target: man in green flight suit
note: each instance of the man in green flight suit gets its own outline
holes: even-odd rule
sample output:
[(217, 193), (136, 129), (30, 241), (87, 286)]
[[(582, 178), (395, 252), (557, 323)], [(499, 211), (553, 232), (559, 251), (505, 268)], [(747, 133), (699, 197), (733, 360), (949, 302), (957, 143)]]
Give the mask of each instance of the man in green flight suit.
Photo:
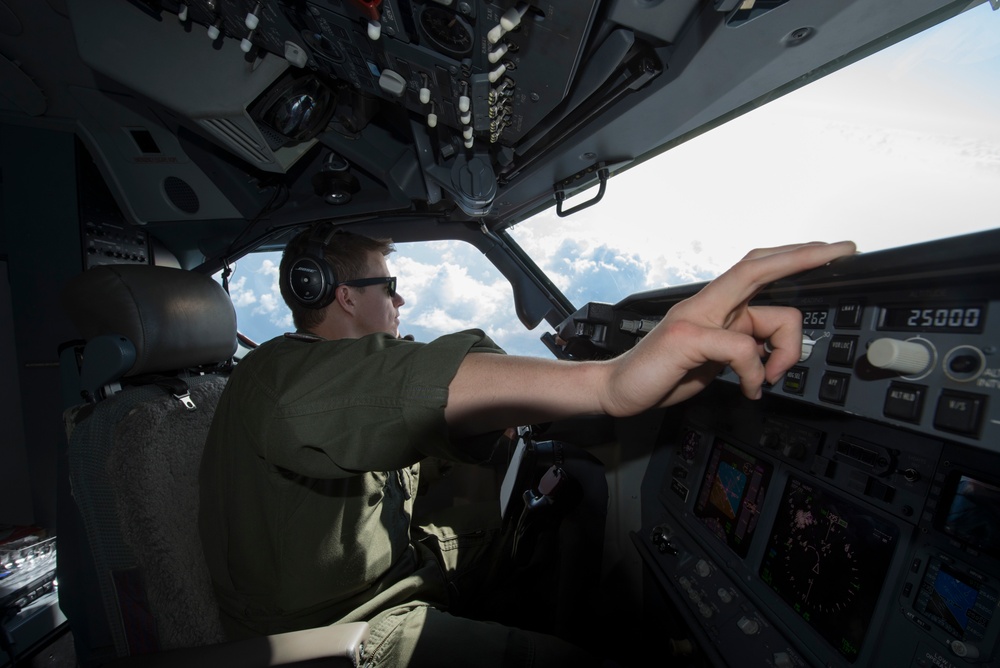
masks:
[[(746, 302), (765, 284), (854, 252), (854, 244), (807, 244), (755, 251), (692, 298), (676, 306), (633, 350), (610, 361), (574, 362), (508, 356), (479, 330), (460, 331), (425, 344), (399, 339), (399, 308), (404, 304), (386, 264), (392, 245), (320, 224), (298, 235), (286, 248), (280, 267), (281, 293), (292, 310), (297, 331), (261, 345), (238, 363), (219, 402), (202, 461), (200, 531), (226, 630), (233, 638), (295, 630), (338, 622), (367, 620), (372, 626), (365, 659), (373, 666), (507, 666), (600, 664), (590, 653), (554, 637), (449, 613), (448, 583), (454, 564), (440, 564), (426, 545), (413, 539), (411, 523), (419, 460), (431, 457), (470, 462), (469, 439), (510, 427), (590, 414), (625, 416), (684, 400), (704, 388), (726, 363), (739, 374), (744, 395), (757, 399), (764, 379), (774, 383), (800, 356), (802, 319), (795, 308), (749, 307)], [(772, 352), (762, 364), (762, 344), (766, 339)]]

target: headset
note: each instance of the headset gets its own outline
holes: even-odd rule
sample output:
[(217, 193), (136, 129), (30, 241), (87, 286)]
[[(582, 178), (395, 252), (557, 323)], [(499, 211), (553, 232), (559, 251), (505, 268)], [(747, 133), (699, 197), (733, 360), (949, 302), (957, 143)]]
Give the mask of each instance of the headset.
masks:
[(288, 275), (288, 285), (290, 294), (301, 307), (312, 309), (321, 309), (330, 304), (333, 300), (338, 283), (334, 269), (325, 256), (325, 250), (339, 229), (331, 225), (326, 233), (322, 234), (324, 225), (317, 225), (310, 234), (305, 248), (300, 256), (296, 258), (289, 264)]

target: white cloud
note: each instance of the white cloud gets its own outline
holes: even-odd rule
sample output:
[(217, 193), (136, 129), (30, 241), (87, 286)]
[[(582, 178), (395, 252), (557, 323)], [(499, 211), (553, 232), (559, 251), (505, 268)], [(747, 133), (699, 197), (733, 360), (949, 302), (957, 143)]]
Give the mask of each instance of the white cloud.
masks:
[(491, 323), (502, 322), (511, 312), (511, 288), (505, 279), (492, 267), (484, 274), (488, 261), (474, 249), (460, 242), (436, 242), (422, 245), (398, 244), (399, 254), (390, 259), (391, 269), (400, 279), (398, 290), (406, 302), (401, 310), (402, 328), (416, 326), (437, 330), (441, 333), (470, 328), (488, 328)]
[(229, 293), (235, 307), (245, 307), (257, 302), (257, 298), (253, 290), (246, 287), (247, 278), (244, 276), (229, 282)]
[(279, 277), (279, 265), (270, 258), (264, 258), (259, 266), (252, 272), (260, 277), (257, 281), (257, 285), (262, 289), (259, 308), (254, 309), (254, 313), (261, 314), (273, 314), (280, 310), (288, 310), (280, 294)]

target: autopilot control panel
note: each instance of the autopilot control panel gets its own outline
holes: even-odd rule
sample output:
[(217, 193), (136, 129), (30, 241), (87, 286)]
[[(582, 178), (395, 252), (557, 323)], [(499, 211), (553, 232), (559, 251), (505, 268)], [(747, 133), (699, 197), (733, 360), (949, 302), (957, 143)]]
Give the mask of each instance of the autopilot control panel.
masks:
[[(742, 397), (735, 375), (727, 368), (704, 393), (668, 414), (642, 486), (642, 528), (632, 538), (661, 594), (679, 611), (713, 666), (851, 666), (956, 667), (1000, 665), (1000, 235), (992, 232), (854, 257), (766, 288), (751, 303), (796, 307), (803, 315), (803, 343), (800, 361), (757, 402)], [(615, 305), (589, 304), (564, 322), (559, 333), (577, 357), (611, 356), (632, 348), (674, 304), (697, 291), (695, 287), (637, 294)]]

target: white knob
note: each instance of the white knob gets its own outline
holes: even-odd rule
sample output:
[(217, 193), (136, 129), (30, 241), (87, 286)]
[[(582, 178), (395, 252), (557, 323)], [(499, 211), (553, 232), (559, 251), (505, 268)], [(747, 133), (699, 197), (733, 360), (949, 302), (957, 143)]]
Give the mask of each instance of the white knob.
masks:
[(426, 87), (421, 87), (419, 91), (419, 99), (422, 104), (426, 104), (430, 102), (431, 93), (430, 89)]
[(465, 95), (461, 95), (458, 102), (459, 110), (464, 113), (469, 111), (471, 107), (471, 100), (469, 96)]
[(506, 31), (503, 27), (502, 24), (498, 24), (488, 32), (488, 35), (487, 35), (489, 43), (494, 44), (500, 40), (503, 35)]
[(367, 27), (367, 34), (369, 38), (373, 41), (377, 41), (380, 37), (381, 31), (381, 24), (377, 21), (369, 20)]
[(207, 32), (207, 36), (211, 39), (209, 40), (215, 41), (219, 37), (221, 33), (220, 28), (218, 22), (208, 27)]
[(747, 635), (754, 635), (759, 633), (760, 627), (759, 622), (753, 619), (743, 616), (737, 623), (738, 628)]
[(979, 658), (980, 652), (976, 646), (957, 640), (953, 640), (950, 645), (950, 647), (957, 656), (967, 659), (974, 659)]
[(500, 24), (505, 31), (510, 31), (516, 28), (520, 23), (526, 8), (520, 10), (516, 7), (510, 7), (503, 15), (500, 20)]
[(498, 62), (507, 52), (509, 47), (506, 43), (500, 43), (496, 49), (492, 51), (488, 54), (488, 58), (489, 62), (494, 64)]
[(248, 12), (245, 18), (245, 23), (246, 27), (250, 30), (254, 30), (258, 27), (259, 23), (259, 19), (255, 12)]
[(242, 38), (240, 45), (241, 50), (245, 53), (249, 53), (253, 46), (253, 44), (249, 38)]
[(488, 80), (492, 83), (494, 83), (501, 78), (506, 71), (507, 68), (506, 65), (501, 63), (499, 66), (488, 74)]
[(816, 342), (807, 335), (803, 335), (802, 340), (802, 345), (799, 362), (805, 362), (811, 355)]
[(185, 4), (180, 4), (178, 10), (178, 19), (182, 22), (186, 22), (188, 18), (188, 6)]
[(303, 68), (308, 62), (308, 57), (302, 47), (291, 41), (286, 41), (284, 44), (284, 58), (292, 65), (299, 68)]
[(463, 130), (463, 136), (465, 139), (469, 139), (473, 137), (474, 129), (470, 126), (466, 126)]
[(467, 112), (462, 114), (460, 118), (460, 122), (465, 125), (470, 125), (472, 120), (471, 113)]
[(707, 577), (711, 572), (711, 566), (705, 559), (701, 559), (696, 563), (695, 570), (698, 575), (702, 577)]
[(912, 341), (905, 341), (889, 338), (883, 338), (873, 341), (869, 346), (867, 352), (868, 361), (875, 367), (897, 372), (906, 375), (912, 375), (922, 373), (928, 369), (932, 361), (931, 350), (925, 345)]
[[(799, 362), (806, 361), (811, 355), (816, 342), (816, 341), (807, 335), (803, 334), (802, 337), (802, 346), (801, 348)], [(769, 340), (764, 343), (764, 351), (769, 354), (773, 352), (774, 350)]]
[(464, 142), (464, 146), (471, 149), (473, 147), (474, 143), (474, 137), (468, 137)]
[(428, 127), (432, 128), (436, 127), (438, 121), (436, 113), (432, 112), (427, 115), (427, 123)]

